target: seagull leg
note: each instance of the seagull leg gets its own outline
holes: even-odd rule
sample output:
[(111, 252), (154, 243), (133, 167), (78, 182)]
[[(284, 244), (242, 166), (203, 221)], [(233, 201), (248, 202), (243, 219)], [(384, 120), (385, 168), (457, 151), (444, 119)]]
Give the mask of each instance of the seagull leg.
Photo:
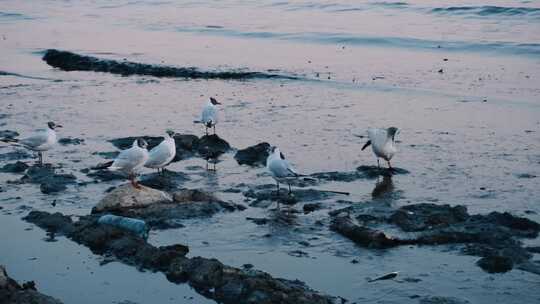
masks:
[(205, 126), (205, 133), (208, 137), (208, 126)]
[(215, 136), (216, 133), (216, 127), (214, 123), (213, 130)]
[(379, 158), (377, 158), (377, 163), (379, 169), (380, 167), (380, 163)]
[(292, 193), (291, 187), (290, 183), (288, 184), (289, 190), (288, 195), (290, 196)]
[(391, 165), (390, 161), (386, 161), (388, 162), (388, 165), (390, 173), (391, 173), (395, 170), (394, 169)]

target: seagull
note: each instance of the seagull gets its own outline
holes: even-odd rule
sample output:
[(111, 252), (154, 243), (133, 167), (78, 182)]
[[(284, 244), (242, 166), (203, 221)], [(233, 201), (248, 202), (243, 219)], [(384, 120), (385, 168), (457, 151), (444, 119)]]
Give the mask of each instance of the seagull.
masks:
[(218, 111), (216, 107), (216, 105), (220, 105), (222, 104), (215, 99), (216, 98), (210, 97), (210, 99), (203, 109), (200, 122), (205, 125), (205, 131), (207, 136), (208, 134), (208, 128), (213, 128), (214, 130), (214, 135), (215, 133), (215, 125), (217, 124), (218, 120)]
[(32, 151), (38, 151), (39, 163), (41, 166), (43, 163), (43, 152), (51, 149), (57, 142), (56, 128), (60, 128), (63, 126), (58, 125), (51, 121), (47, 123), (47, 128), (38, 130), (37, 129), (36, 133), (26, 138), (20, 139), (8, 139), (3, 141), (17, 145), (21, 146)]
[(148, 168), (152, 168), (157, 169), (159, 174), (160, 167), (163, 174), (164, 172), (164, 167), (168, 165), (176, 155), (176, 150), (175, 141), (173, 137), (175, 132), (171, 130), (167, 130), (164, 139), (160, 144), (149, 151), (148, 155), (148, 159), (144, 166)]
[(145, 165), (149, 157), (149, 154), (147, 149), (148, 143), (143, 139), (138, 137), (133, 143), (131, 148), (121, 151), (120, 153), (109, 168), (109, 170), (120, 171), (126, 173), (131, 183), (135, 188), (139, 189), (141, 188), (136, 180), (136, 172)]
[(382, 158), (387, 161), (389, 169), (392, 170), (392, 167), (390, 161), (394, 155), (397, 151), (395, 144), (395, 135), (399, 132), (397, 127), (391, 127), (386, 129), (380, 128), (368, 128), (368, 135), (369, 139), (366, 143), (362, 148), (362, 152), (366, 148), (371, 145), (373, 152), (377, 158), (378, 167), (380, 167), (379, 158)]
[(300, 177), (301, 175), (297, 173), (277, 147), (274, 146), (269, 149), (269, 156), (267, 157), (266, 166), (271, 175), (277, 183), (277, 194), (279, 197), (279, 184), (284, 182), (288, 183), (289, 189), (289, 196), (292, 192), (290, 183), (290, 179)]

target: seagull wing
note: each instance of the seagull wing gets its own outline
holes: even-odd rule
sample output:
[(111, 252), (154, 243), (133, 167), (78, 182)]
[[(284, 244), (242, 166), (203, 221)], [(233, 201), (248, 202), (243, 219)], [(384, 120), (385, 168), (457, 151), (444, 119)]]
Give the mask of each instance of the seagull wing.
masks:
[(276, 159), (271, 160), (268, 166), (269, 171), (270, 171), (273, 176), (278, 178), (295, 177), (299, 175), (294, 171), (294, 170), (290, 164), (286, 161), (279, 158), (274, 158)]
[(145, 166), (151, 168), (163, 166), (169, 163), (174, 157), (173, 150), (168, 147), (168, 143), (164, 139), (164, 141), (150, 151), (148, 159), (145, 164)]
[(20, 144), (27, 147), (31, 148), (35, 148), (47, 143), (48, 139), (48, 134), (45, 130), (41, 130), (31, 136), (20, 140), (19, 143)]
[(388, 134), (386, 129), (375, 128), (372, 128), (368, 129), (368, 136), (372, 145), (375, 147), (380, 149), (380, 148), (384, 146), (388, 138)]
[(130, 148), (122, 151), (114, 161), (110, 168), (113, 170), (117, 170), (130, 171), (144, 164), (146, 160), (144, 153), (138, 149)]

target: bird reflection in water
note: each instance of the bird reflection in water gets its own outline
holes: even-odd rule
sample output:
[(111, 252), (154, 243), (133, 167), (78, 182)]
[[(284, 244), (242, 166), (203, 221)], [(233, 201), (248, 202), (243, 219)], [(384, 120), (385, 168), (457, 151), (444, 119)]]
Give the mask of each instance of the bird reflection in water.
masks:
[(374, 188), (372, 192), (372, 196), (374, 199), (387, 198), (393, 194), (394, 190), (394, 185), (392, 179), (392, 175), (390, 174), (384, 174), (382, 180), (378, 177), (377, 181)]

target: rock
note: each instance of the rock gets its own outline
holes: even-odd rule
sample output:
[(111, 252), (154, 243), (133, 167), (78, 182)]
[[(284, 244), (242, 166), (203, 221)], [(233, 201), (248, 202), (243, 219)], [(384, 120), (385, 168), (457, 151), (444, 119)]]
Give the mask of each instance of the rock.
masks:
[(67, 185), (74, 184), (76, 183), (76, 177), (71, 174), (57, 174), (55, 169), (49, 163), (44, 165), (34, 165), (30, 167), (26, 170), (25, 175), (21, 178), (21, 182), (26, 182), (31, 183), (40, 184), (40, 188), (41, 192), (45, 194), (49, 194), (59, 192), (67, 189)]
[[(175, 192), (172, 196), (164, 192), (146, 187), (142, 189), (150, 189), (150, 194), (147, 193), (139, 194), (138, 190), (129, 185), (123, 185), (121, 190), (115, 189), (104, 197), (100, 203), (93, 208), (92, 213), (98, 213), (106, 211), (117, 215), (144, 220), (152, 229), (164, 229), (185, 227), (181, 222), (186, 219), (209, 217), (219, 212), (229, 212), (243, 210), (246, 208), (242, 205), (236, 204), (223, 201), (208, 193), (194, 189), (185, 189)], [(129, 187), (133, 189), (127, 189)]]
[(323, 205), (321, 204), (323, 203), (306, 203), (305, 205), (304, 203), (303, 210), (305, 214), (307, 214), (314, 211), (321, 209)]
[(394, 247), (402, 244), (402, 241), (388, 237), (384, 232), (364, 227), (354, 224), (350, 218), (344, 216), (342, 217), (337, 217), (333, 219), (331, 224), (330, 229), (339, 233), (354, 241), (356, 243), (369, 248), (376, 248), (378, 249)]
[[(331, 228), (362, 246), (381, 248), (403, 245), (429, 245), (452, 244), (466, 244), (462, 249), (462, 253), (484, 257), (477, 265), (488, 271), (508, 271), (516, 264), (527, 271), (537, 272), (537, 267), (524, 267), (532, 256), (516, 238), (536, 238), (540, 231), (540, 224), (525, 218), (517, 217), (507, 213), (492, 212), (486, 215), (469, 215), (464, 206), (456, 206), (428, 204), (415, 204), (402, 207), (394, 211), (390, 204), (386, 205), (380, 204), (377, 208), (373, 203), (357, 204), (329, 213), (333, 218)], [(389, 224), (400, 228), (405, 231), (415, 231), (407, 238), (389, 238), (384, 232), (373, 227), (381, 226), (387, 229)], [(362, 225), (354, 224), (349, 215), (353, 213)]]
[(503, 256), (492, 256), (488, 257), (484, 257), (475, 263), (488, 273), (499, 273), (506, 272), (512, 270), (514, 264), (511, 258)]
[(62, 138), (58, 140), (58, 143), (62, 145), (79, 145), (83, 143), (84, 141), (84, 139), (68, 137), (64, 138)]
[(264, 225), (268, 223), (270, 221), (266, 218), (258, 218), (246, 217), (246, 221), (247, 220), (251, 221), (257, 225)]
[(141, 138), (145, 140), (148, 144), (148, 145), (147, 149), (150, 150), (161, 143), (162, 142), (164, 138), (163, 137), (147, 136), (136, 136), (132, 137), (128, 137), (120, 138), (109, 140), (113, 145), (121, 150), (124, 150), (130, 148), (133, 144), (133, 143), (136, 139)]
[(115, 227), (107, 225), (98, 225), (96, 216), (84, 216), (74, 223), (66, 224), (67, 237), (80, 244), (87, 246), (95, 253), (113, 257), (129, 265), (134, 265), (142, 269), (163, 272), (171, 282), (187, 282), (199, 293), (220, 303), (230, 304), (237, 303), (255, 303), (268, 304), (272, 303), (295, 304), (328, 304), (337, 303), (337, 298), (322, 294), (311, 289), (300, 281), (275, 278), (264, 272), (252, 269), (241, 269), (224, 265), (216, 259), (210, 259), (199, 257), (187, 258), (188, 247), (179, 244), (170, 246), (155, 247), (149, 244), (142, 239)]
[(162, 203), (172, 203), (172, 197), (167, 193), (144, 186), (141, 186), (141, 189), (137, 189), (130, 184), (125, 184), (106, 194), (92, 210), (92, 213), (117, 210), (129, 208), (137, 208), (146, 207), (153, 204)]
[(204, 158), (217, 158), (222, 154), (228, 152), (231, 148), (229, 144), (218, 136), (214, 134), (212, 135), (206, 135), (200, 138), (197, 148), (198, 153)]
[(32, 158), (32, 155), (27, 152), (28, 151), (22, 150), (17, 150), (15, 151), (9, 152), (1, 154), (0, 155), (0, 161), (7, 161), (16, 160), (27, 159)]
[(271, 145), (265, 142), (263, 142), (253, 146), (251, 146), (237, 151), (234, 157), (236, 161), (237, 161), (239, 165), (262, 166), (266, 166), (266, 160), (268, 156), (268, 151)]
[(9, 130), (3, 130), (1, 131), (0, 132), (0, 139), (4, 139), (5, 140), (9, 139), (13, 139), (19, 136), (19, 133), (15, 131)]
[(180, 188), (181, 185), (190, 180), (189, 176), (182, 172), (171, 171), (164, 169), (164, 175), (155, 173), (149, 174), (145, 174), (142, 178), (141, 176), (140, 184), (152, 188), (165, 191), (171, 191)]
[(1, 172), (14, 173), (21, 173), (25, 171), (29, 167), (26, 163), (19, 161), (17, 161), (17, 162), (4, 165), (0, 170)]
[(29, 222), (33, 223), (49, 232), (61, 233), (65, 234), (65, 233), (69, 232), (68, 228), (72, 226), (72, 221), (69, 216), (65, 216), (58, 212), (53, 214), (47, 212), (37, 211), (32, 211), (27, 215), (23, 219)]
[(419, 303), (422, 304), (470, 304), (469, 300), (464, 300), (453, 297), (449, 297), (431, 296), (432, 297), (427, 297), (421, 298)]
[(458, 206), (452, 207), (449, 205), (423, 204), (416, 204), (399, 208), (391, 217), (390, 221), (398, 226), (403, 230), (408, 232), (415, 231), (420, 231), (435, 228), (447, 227), (452, 224), (465, 221), (468, 217), (467, 209), (463, 206)]
[(0, 265), (0, 304), (59, 304), (63, 303), (56, 299), (38, 292), (35, 287), (35, 283), (32, 281), (24, 283), (22, 286), (8, 276), (4, 266)]
[(243, 79), (266, 78), (273, 78), (296, 79), (296, 77), (260, 72), (253, 72), (241, 70), (215, 71), (203, 71), (193, 67), (183, 67), (165, 66), (146, 64), (127, 61), (119, 61), (108, 59), (104, 59), (53, 49), (49, 49), (44, 54), (43, 59), (47, 64), (65, 71), (90, 71), (117, 74), (124, 76), (135, 75), (145, 75), (157, 77), (171, 77), (201, 79)]

